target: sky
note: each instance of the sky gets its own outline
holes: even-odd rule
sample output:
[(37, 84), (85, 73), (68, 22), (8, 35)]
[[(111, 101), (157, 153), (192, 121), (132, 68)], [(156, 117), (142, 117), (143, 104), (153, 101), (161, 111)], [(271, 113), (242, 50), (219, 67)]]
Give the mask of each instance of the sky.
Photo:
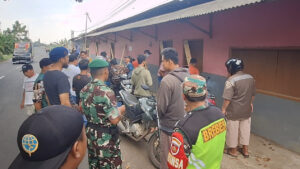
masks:
[(84, 33), (86, 17), (85, 14), (87, 11), (92, 22), (88, 22), (88, 31), (92, 30), (99, 27), (124, 19), (165, 3), (172, 1), (173, 0), (83, 0), (82, 4), (72, 0), (0, 0), (0, 28), (2, 31), (12, 27), (13, 23), (17, 20), (19, 20), (21, 24), (26, 25), (29, 32), (29, 37), (34, 41), (40, 39), (42, 43), (56, 42), (64, 38), (71, 39), (71, 30), (75, 31), (75, 37), (81, 33)]

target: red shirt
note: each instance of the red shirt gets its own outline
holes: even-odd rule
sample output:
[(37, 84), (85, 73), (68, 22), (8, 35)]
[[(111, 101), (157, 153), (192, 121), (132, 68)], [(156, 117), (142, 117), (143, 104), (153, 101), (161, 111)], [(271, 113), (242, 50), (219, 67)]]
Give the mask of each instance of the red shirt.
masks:
[(139, 65), (137, 60), (133, 61), (132, 63), (134, 67), (135, 68), (139, 66), (137, 65)]
[(189, 71), (191, 75), (195, 74), (193, 75), (199, 75), (199, 70), (195, 67), (193, 65), (189, 65)]

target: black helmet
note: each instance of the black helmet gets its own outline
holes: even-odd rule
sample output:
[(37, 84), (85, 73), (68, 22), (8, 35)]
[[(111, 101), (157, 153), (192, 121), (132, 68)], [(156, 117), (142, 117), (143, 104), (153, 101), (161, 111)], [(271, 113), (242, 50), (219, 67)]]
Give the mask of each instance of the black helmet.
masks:
[(240, 59), (234, 58), (232, 58), (228, 60), (225, 64), (226, 67), (228, 72), (232, 75), (233, 75), (239, 71), (243, 70), (244, 68), (244, 64), (242, 60)]

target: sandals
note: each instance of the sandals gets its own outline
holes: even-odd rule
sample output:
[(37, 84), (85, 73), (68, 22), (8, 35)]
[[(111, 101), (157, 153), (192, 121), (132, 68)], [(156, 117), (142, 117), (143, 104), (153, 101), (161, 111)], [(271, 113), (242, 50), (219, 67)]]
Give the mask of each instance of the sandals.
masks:
[(230, 153), (229, 149), (225, 149), (227, 150), (224, 150), (224, 153), (230, 156), (235, 158), (239, 156), (238, 155), (232, 154)]
[(245, 158), (249, 158), (249, 154), (245, 154), (243, 150), (243, 148), (238, 148), (238, 150), (244, 157)]

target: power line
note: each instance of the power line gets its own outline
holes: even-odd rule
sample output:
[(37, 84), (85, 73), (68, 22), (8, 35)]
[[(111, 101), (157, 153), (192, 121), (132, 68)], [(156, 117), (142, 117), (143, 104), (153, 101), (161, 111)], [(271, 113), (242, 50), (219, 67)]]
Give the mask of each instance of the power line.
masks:
[(114, 16), (116, 15), (128, 7), (128, 6), (133, 4), (136, 0), (127, 0), (125, 1), (127, 2), (123, 3), (111, 12), (110, 13), (108, 17), (108, 18), (102, 20), (96, 23), (90, 27), (89, 26), (88, 30), (92, 28), (96, 27), (101, 23), (105, 22), (110, 19)]

